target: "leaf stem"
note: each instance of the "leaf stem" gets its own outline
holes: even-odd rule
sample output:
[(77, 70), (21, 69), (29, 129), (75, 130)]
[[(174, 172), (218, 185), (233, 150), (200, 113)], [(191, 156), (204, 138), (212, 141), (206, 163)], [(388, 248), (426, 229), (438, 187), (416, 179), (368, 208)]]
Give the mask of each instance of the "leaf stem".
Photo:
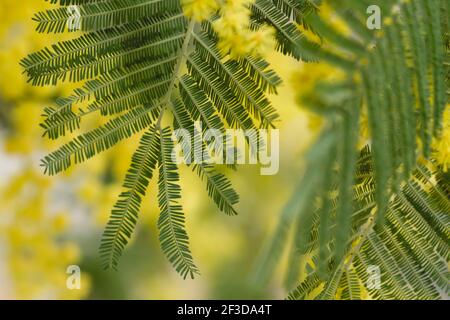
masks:
[(190, 19), (183, 44), (180, 50), (180, 55), (177, 62), (172, 75), (172, 79), (165, 97), (164, 98), (162, 104), (162, 108), (158, 120), (156, 124), (156, 128), (160, 130), (161, 128), (161, 124), (163, 116), (168, 104), (170, 103), (170, 99), (172, 95), (173, 89), (175, 88), (182, 66), (186, 63), (188, 51), (189, 46), (191, 39), (196, 23), (194, 19)]

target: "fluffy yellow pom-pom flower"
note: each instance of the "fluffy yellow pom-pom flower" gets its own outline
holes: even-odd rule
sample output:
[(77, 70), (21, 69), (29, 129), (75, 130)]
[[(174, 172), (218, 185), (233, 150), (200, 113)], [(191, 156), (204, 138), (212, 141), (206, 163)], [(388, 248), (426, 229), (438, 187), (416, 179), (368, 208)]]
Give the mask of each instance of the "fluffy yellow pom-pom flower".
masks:
[(433, 155), (437, 162), (442, 166), (444, 171), (448, 171), (450, 167), (450, 105), (448, 104), (444, 113), (443, 122), (443, 126), (441, 134), (439, 139), (436, 139), (433, 143), (433, 151), (434, 149)]
[(220, 50), (224, 55), (229, 54), (232, 59), (236, 59), (243, 56), (250, 55), (256, 55), (260, 56), (265, 54), (274, 47), (274, 40), (273, 29), (267, 26), (262, 27), (256, 31), (252, 31), (249, 27), (250, 23), (250, 11), (249, 7), (254, 0), (227, 0), (223, 5), (220, 12), (222, 16), (214, 22), (214, 28), (220, 38), (218, 46)]
[(207, 19), (212, 13), (218, 9), (218, 3), (214, 0), (183, 0), (182, 2), (183, 8), (185, 15), (197, 21), (201, 21)]

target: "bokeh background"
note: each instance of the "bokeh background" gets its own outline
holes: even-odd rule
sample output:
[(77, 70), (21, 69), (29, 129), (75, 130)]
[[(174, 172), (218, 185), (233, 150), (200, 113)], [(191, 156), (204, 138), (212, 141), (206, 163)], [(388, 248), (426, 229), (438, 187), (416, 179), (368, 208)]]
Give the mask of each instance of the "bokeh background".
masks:
[[(60, 40), (63, 36), (37, 34), (32, 19), (34, 13), (49, 6), (48, 2), (32, 0), (0, 0), (0, 299), (169, 299), (284, 298), (287, 292), (282, 288), (281, 269), (268, 285), (261, 288), (251, 281), (261, 252), (277, 222), (280, 212), (301, 172), (301, 155), (313, 141), (320, 127), (320, 120), (298, 105), (297, 96), (311, 89), (317, 80), (337, 77), (336, 72), (324, 65), (306, 66), (275, 53), (267, 57), (284, 81), (277, 95), (270, 97), (280, 114), (280, 172), (274, 176), (260, 176), (258, 166), (243, 166), (236, 172), (228, 173), (241, 198), (237, 207), (239, 215), (231, 218), (219, 212), (207, 196), (204, 186), (189, 169), (182, 168), (183, 201), (194, 259), (201, 270), (201, 276), (194, 280), (182, 280), (173, 269), (160, 250), (156, 225), (158, 214), (155, 180), (151, 185), (144, 201), (137, 231), (121, 260), (118, 272), (102, 271), (98, 257), (99, 241), (110, 211), (121, 189), (121, 185), (139, 137), (126, 140), (114, 148), (60, 175), (53, 177), (44, 176), (39, 165), (42, 156), (63, 142), (51, 142), (43, 138), (39, 125), (44, 107), (51, 104), (56, 97), (69, 95), (76, 85), (67, 84), (56, 87), (33, 88), (27, 83), (18, 62), (29, 53)], [(66, 286), (66, 270), (69, 265), (79, 265), (82, 271), (81, 290), (69, 290)], [(91, 119), (92, 126), (99, 119)]]

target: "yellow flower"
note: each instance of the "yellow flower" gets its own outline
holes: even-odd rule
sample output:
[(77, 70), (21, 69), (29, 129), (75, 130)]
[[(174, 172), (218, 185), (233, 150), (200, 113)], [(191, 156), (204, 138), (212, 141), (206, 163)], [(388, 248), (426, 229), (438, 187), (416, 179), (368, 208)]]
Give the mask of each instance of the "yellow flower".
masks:
[(75, 261), (79, 260), (80, 256), (80, 251), (78, 246), (72, 243), (65, 243), (60, 249), (59, 255), (62, 261), (68, 265), (72, 262)]
[(218, 9), (218, 5), (216, 0), (182, 0), (183, 9), (186, 16), (190, 17), (197, 21), (201, 21), (207, 19), (212, 13)]
[(360, 129), (358, 145), (359, 149), (362, 149), (369, 142), (370, 136), (369, 120), (368, 119), (367, 109), (364, 105), (360, 118)]
[(85, 289), (69, 292), (65, 285), (66, 275), (65, 271), (68, 265), (77, 264), (80, 258), (78, 246), (74, 243), (59, 238), (61, 232), (67, 228), (68, 223), (66, 215), (52, 215), (49, 211), (49, 200), (47, 196), (52, 185), (47, 178), (29, 169), (14, 177), (5, 189), (0, 191), (0, 208), (2, 219), (3, 236), (6, 244), (4, 262), (10, 273), (10, 281), (9, 286), (14, 298), (27, 299), (50, 298), (54, 299), (67, 298), (82, 298), (87, 294), (89, 286), (89, 278), (84, 279)]
[(264, 26), (255, 31), (250, 29), (250, 14), (249, 5), (254, 1), (250, 0), (229, 0), (225, 2), (220, 11), (221, 17), (214, 22), (213, 26), (219, 37), (219, 41), (218, 46), (223, 55), (229, 54), (231, 59), (237, 59), (243, 56), (250, 55), (261, 56), (266, 55), (268, 51), (274, 47), (274, 32), (272, 28)]
[(274, 29), (268, 26), (263, 26), (258, 30), (250, 34), (249, 38), (252, 48), (252, 52), (258, 54), (256, 55), (262, 56), (267, 55), (275, 46), (275, 40)]
[(59, 233), (67, 229), (68, 224), (68, 220), (66, 214), (64, 213), (56, 215), (52, 221), (52, 228), (55, 232)]
[(443, 168), (445, 172), (450, 168), (450, 108), (448, 103), (444, 112), (443, 123), (442, 131), (439, 138), (434, 140), (433, 145), (433, 156), (436, 160)]

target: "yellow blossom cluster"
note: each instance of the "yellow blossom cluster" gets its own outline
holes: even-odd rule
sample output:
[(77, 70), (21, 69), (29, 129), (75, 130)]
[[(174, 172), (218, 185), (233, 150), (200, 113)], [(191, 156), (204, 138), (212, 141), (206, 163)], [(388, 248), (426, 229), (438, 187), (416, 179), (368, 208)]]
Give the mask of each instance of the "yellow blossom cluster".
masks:
[(250, 6), (254, 0), (225, 0), (221, 1), (211, 0), (183, 0), (183, 6), (185, 14), (189, 17), (197, 21), (201, 21), (207, 19), (215, 12), (219, 11), (220, 17), (213, 22), (214, 29), (219, 36), (219, 41), (218, 46), (223, 55), (229, 54), (233, 60), (246, 55), (263, 56), (274, 48), (274, 30), (268, 26), (263, 26), (256, 30), (251, 30), (250, 25)]
[(433, 145), (433, 157), (437, 160), (438, 164), (442, 166), (444, 171), (447, 172), (450, 168), (450, 105), (447, 104), (444, 114), (443, 121), (442, 130), (439, 138), (434, 140)]
[(218, 2), (215, 0), (182, 0), (183, 8), (185, 15), (199, 22), (206, 19), (211, 16), (214, 12), (218, 10), (219, 6)]
[(79, 290), (69, 290), (66, 285), (68, 275), (66, 271), (68, 266), (79, 263), (80, 255), (78, 246), (70, 241), (63, 240), (63, 236), (69, 225), (66, 213), (50, 213), (48, 203), (49, 192), (47, 192), (51, 186), (51, 181), (31, 170), (25, 170), (13, 178), (9, 184), (0, 190), (0, 201), (1, 205), (0, 218), (0, 242), (5, 244), (4, 256), (2, 260), (6, 262), (7, 275), (4, 280), (0, 292), (0, 296), (12, 297), (20, 299), (78, 299), (84, 297), (89, 290), (89, 279), (86, 274), (81, 274), (82, 284)]
[(274, 30), (268, 26), (263, 26), (256, 30), (250, 30), (250, 11), (249, 7), (254, 0), (227, 0), (221, 7), (220, 14), (220, 18), (214, 22), (214, 30), (219, 34), (219, 39), (218, 47), (223, 54), (230, 54), (230, 57), (234, 59), (247, 55), (262, 56), (267, 55), (274, 47)]

